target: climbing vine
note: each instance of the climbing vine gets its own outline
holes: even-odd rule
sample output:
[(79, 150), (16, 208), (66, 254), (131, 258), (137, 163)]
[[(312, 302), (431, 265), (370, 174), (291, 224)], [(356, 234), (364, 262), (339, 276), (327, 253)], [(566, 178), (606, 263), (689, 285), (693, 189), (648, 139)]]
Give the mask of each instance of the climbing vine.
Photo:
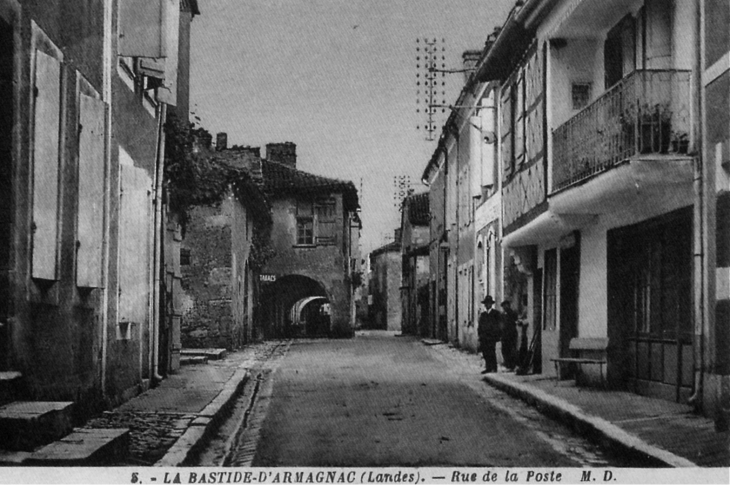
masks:
[(215, 159), (208, 150), (197, 149), (210, 135), (205, 129), (179, 119), (171, 114), (165, 125), (166, 142), (165, 149), (165, 176), (166, 188), (170, 209), (180, 215), (184, 224), (189, 219), (189, 212), (192, 207), (201, 205), (212, 206), (218, 205), (224, 198), (233, 179), (237, 175), (237, 171)]
[(264, 267), (266, 263), (276, 255), (276, 252), (270, 243), (270, 227), (267, 226), (254, 231), (251, 248), (249, 256), (249, 263), (252, 269), (259, 271)]
[(240, 200), (248, 200), (258, 208), (258, 216), (253, 236), (249, 263), (253, 269), (259, 270), (276, 254), (270, 243), (270, 219), (261, 216), (263, 212), (269, 210), (265, 197), (257, 190), (252, 190), (253, 182), (244, 170), (232, 167), (221, 161), (216, 153), (206, 148), (210, 143), (211, 136), (208, 131), (171, 115), (165, 125), (166, 140), (165, 155), (165, 184), (170, 209), (177, 214), (184, 231), (190, 216), (191, 208), (198, 206), (218, 206), (231, 191)]

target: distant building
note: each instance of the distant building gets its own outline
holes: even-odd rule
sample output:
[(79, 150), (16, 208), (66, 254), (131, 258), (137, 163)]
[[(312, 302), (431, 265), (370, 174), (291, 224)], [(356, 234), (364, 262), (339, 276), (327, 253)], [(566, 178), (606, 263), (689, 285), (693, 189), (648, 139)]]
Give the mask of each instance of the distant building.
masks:
[(429, 317), (429, 245), (430, 225), (429, 193), (422, 193), (408, 196), (404, 199), (401, 222), (402, 281), (401, 286), (402, 312), (402, 329), (404, 333), (429, 337), (432, 333)]
[(261, 160), (261, 172), (264, 190), (272, 205), (273, 222), (270, 240), (275, 254), (262, 269), (261, 315), (265, 337), (302, 336), (352, 336), (354, 332), (355, 302), (353, 295), (360, 270), (359, 238), (361, 225), (358, 213), (359, 206), (357, 190), (352, 182), (328, 178), (296, 169), (296, 147), (293, 142), (267, 144), (266, 159)]
[(371, 271), (369, 293), (372, 303), (369, 308), (370, 316), (369, 328), (397, 331), (402, 330), (402, 311), (400, 293), (400, 289), (402, 281), (402, 260), (400, 234), (399, 228), (394, 241), (372, 251), (369, 256)]

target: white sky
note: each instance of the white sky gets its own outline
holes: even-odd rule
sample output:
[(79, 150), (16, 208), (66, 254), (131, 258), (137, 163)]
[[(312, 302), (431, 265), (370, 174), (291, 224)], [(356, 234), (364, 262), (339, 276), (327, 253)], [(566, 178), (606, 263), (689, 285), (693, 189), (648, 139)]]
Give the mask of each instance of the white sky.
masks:
[[(199, 0), (201, 14), (193, 20), (191, 68), (191, 109), (201, 120), (201, 125), (212, 133), (227, 131), (229, 144), (261, 146), (263, 155), (265, 143), (291, 141), (297, 144), (298, 168), (321, 175), (353, 181), (360, 189), (363, 225), (362, 249), (365, 253), (381, 245), (399, 224), (399, 215), (393, 201), (394, 176), (409, 175), (416, 193), (427, 189), (419, 180), (436, 144), (425, 140), (425, 131), (415, 129), (426, 121), (425, 115), (416, 113), (416, 38), (445, 38), (447, 68), (461, 68), (461, 53), (468, 49), (481, 49), (495, 25), (501, 25), (515, 0)], [(463, 74), (447, 74), (446, 103), (454, 103), (463, 83)]]

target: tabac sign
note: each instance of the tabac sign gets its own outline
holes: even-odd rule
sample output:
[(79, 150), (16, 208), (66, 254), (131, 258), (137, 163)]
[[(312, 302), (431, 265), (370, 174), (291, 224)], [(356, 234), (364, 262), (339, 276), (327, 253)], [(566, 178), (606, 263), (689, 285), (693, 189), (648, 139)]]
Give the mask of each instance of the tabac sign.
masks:
[(272, 274), (260, 274), (259, 276), (260, 282), (265, 283), (274, 283), (277, 279), (276, 275)]

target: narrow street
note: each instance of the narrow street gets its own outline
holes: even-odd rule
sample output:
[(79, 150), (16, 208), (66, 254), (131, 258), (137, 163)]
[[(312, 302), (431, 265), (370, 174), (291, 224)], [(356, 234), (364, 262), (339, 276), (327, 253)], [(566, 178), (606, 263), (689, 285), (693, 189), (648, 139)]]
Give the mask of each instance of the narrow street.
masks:
[(509, 467), (542, 466), (576, 467), (595, 466), (641, 466), (608, 454), (563, 426), (545, 417), (533, 408), (494, 389), (481, 380), (479, 357), (442, 345), (428, 347), (413, 337), (397, 337), (387, 332), (361, 332), (352, 340), (296, 340), (280, 346), (270, 359), (252, 372), (252, 378), (229, 419), (199, 455), (195, 465), (260, 466), (488, 466)]

